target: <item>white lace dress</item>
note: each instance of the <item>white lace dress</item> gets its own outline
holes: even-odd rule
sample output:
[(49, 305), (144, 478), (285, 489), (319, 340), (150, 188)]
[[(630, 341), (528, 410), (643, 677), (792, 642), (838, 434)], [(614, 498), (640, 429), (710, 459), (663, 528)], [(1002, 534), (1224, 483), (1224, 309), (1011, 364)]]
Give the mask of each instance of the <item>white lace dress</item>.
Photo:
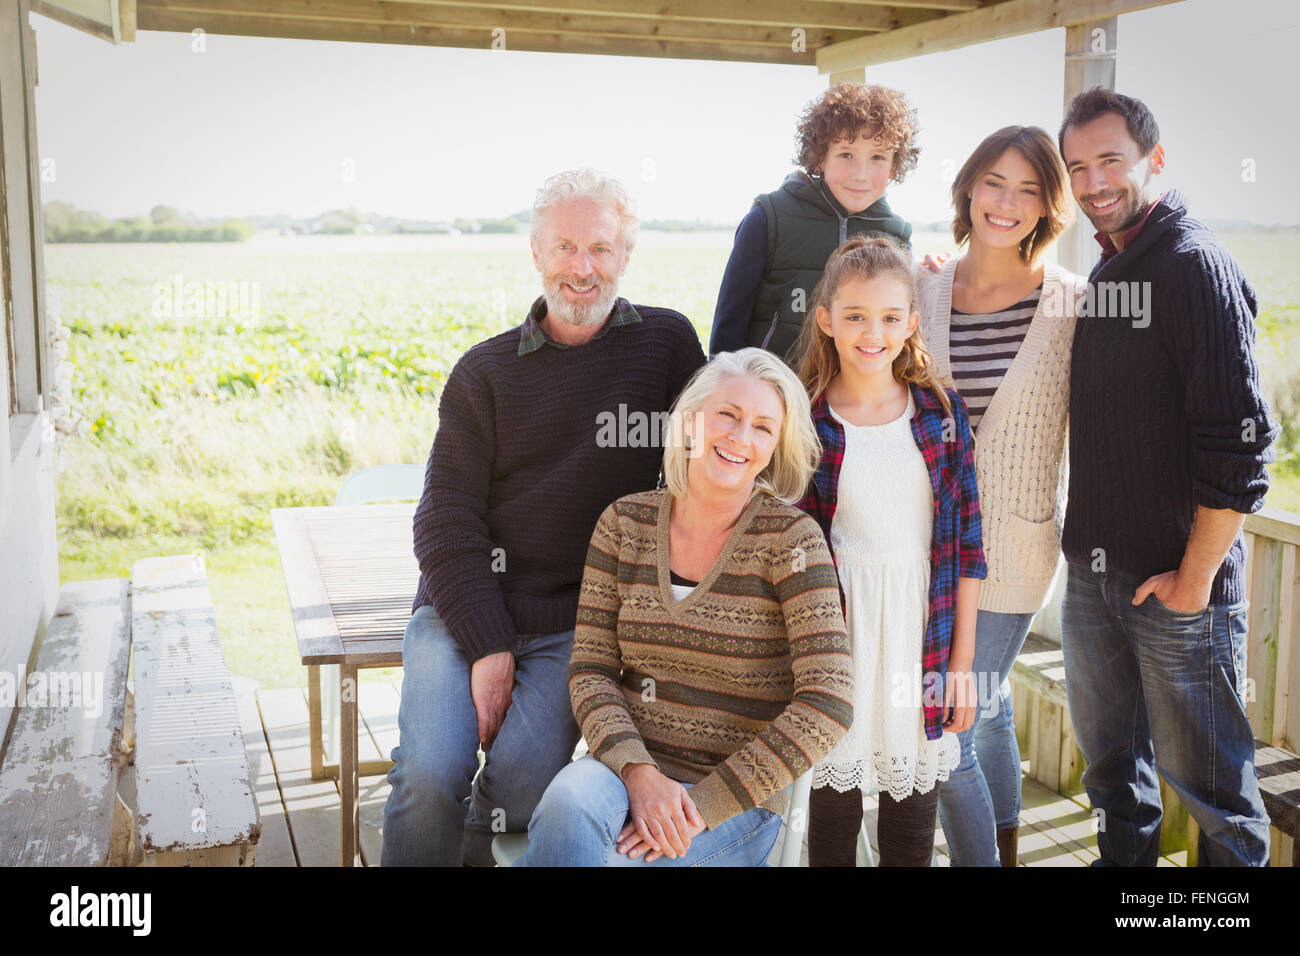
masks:
[(854, 662), (854, 720), (848, 732), (815, 770), (813, 787), (829, 786), (841, 792), (857, 787), (888, 792), (895, 800), (929, 791), (958, 765), (959, 747), (956, 735), (947, 731), (936, 741), (927, 740), (923, 725), (921, 651), (927, 618), (933, 500), (926, 465), (910, 429), (915, 407), (910, 393), (907, 410), (897, 419), (879, 426), (854, 426), (835, 415), (845, 429), (846, 446), (839, 476), (836, 511), (831, 525), (831, 541), (846, 599), (846, 620)]

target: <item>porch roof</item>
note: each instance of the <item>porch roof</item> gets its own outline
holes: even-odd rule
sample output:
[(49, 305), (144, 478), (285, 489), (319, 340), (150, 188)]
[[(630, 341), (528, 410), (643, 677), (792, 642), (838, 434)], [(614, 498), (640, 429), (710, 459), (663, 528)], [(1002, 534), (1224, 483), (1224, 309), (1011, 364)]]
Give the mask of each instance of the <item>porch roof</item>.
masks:
[(199, 28), (209, 34), (410, 44), (462, 48), (618, 55), (805, 65), (832, 74), (875, 64), (1053, 28), (1076, 25), (1179, 0), (791, 0), (503, 0), (489, 4), (452, 0), (32, 0), (31, 10), (113, 42), (132, 42), (141, 30), (188, 33)]

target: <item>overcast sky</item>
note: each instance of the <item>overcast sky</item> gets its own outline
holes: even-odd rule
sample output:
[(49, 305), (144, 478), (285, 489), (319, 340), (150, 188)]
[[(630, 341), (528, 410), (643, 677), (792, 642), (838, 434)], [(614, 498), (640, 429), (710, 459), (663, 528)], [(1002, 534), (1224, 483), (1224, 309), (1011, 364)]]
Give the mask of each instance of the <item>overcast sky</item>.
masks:
[[(193, 52), (189, 34), (140, 32), (135, 42), (116, 46), (34, 14), (38, 51), (38, 144), (42, 161), (53, 160), (54, 180), (42, 184), (44, 201), (63, 200), (113, 216), (142, 215), (159, 202), (206, 217), (283, 213), (304, 217), (338, 207), (423, 219), (503, 215), (530, 206), (537, 186), (549, 173), (578, 164), (603, 168), (622, 178), (637, 199), (642, 217), (737, 222), (756, 194), (774, 189), (791, 167), (796, 114), (828, 84), (815, 68), (352, 43), (207, 36), (205, 52)], [(1291, 0), (1187, 0), (1119, 18), (1117, 87), (1153, 108), (1168, 155), (1167, 179), (1186, 193), (1200, 218), (1300, 224), (1298, 96), (1293, 64), (1300, 41), (1300, 5)], [(891, 205), (917, 223), (948, 218), (946, 179), (984, 135), (1008, 123), (1041, 124), (1054, 135), (1062, 112), (1064, 29), (873, 67), (867, 79), (904, 90), (920, 112), (922, 162), (903, 185), (890, 186)], [(1253, 160), (1255, 182), (1243, 182), (1243, 160)]]

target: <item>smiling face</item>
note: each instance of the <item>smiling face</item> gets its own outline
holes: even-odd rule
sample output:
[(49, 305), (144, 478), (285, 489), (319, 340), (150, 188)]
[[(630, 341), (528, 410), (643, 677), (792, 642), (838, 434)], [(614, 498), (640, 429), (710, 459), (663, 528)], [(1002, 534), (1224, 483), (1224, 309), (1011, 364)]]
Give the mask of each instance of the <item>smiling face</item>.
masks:
[(687, 466), (688, 485), (717, 492), (750, 492), (756, 478), (768, 465), (777, 446), (785, 413), (781, 398), (774, 387), (751, 375), (728, 375), (706, 398), (688, 424), (692, 453)]
[(1016, 248), (1037, 227), (1040, 218), (1046, 216), (1046, 208), (1042, 200), (1043, 187), (1034, 168), (1018, 149), (1008, 148), (994, 163), (977, 178), (967, 194), (970, 201), (971, 241), (995, 248)]
[(839, 286), (829, 309), (819, 306), (816, 316), (817, 325), (834, 343), (842, 371), (858, 372), (869, 375), (892, 372), (893, 362), (920, 321), (919, 312), (910, 310), (908, 286), (898, 277), (884, 272), (869, 279), (855, 278), (846, 280)]
[(862, 135), (852, 140), (842, 139), (832, 142), (820, 167), (823, 180), (837, 201), (850, 213), (863, 212), (883, 195), (892, 174), (895, 160), (895, 149), (884, 147), (880, 140)]
[(540, 231), (531, 244), (534, 263), (543, 278), (548, 317), (571, 325), (582, 326), (600, 323), (610, 315), (617, 293), (618, 279), (625, 270), (630, 254), (626, 249), (616, 213), (610, 206), (581, 198), (557, 203), (547, 213)]
[(1063, 154), (1073, 195), (1097, 230), (1115, 237), (1138, 224), (1158, 193), (1152, 180), (1164, 168), (1164, 149), (1158, 143), (1149, 154), (1143, 155), (1138, 144), (1129, 133), (1125, 117), (1117, 113), (1106, 113), (1085, 124), (1068, 127), (1063, 135)]

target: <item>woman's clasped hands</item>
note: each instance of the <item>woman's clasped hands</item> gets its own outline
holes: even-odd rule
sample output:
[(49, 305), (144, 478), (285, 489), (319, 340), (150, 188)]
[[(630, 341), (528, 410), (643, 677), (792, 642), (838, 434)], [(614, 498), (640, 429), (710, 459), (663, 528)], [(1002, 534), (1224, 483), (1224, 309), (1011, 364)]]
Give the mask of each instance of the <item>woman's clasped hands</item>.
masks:
[(662, 856), (675, 859), (686, 854), (692, 838), (707, 827), (684, 786), (660, 772), (652, 763), (627, 764), (622, 774), (629, 798), (629, 821), (618, 835), (617, 848), (619, 853), (635, 859), (645, 853), (645, 862), (652, 862)]

